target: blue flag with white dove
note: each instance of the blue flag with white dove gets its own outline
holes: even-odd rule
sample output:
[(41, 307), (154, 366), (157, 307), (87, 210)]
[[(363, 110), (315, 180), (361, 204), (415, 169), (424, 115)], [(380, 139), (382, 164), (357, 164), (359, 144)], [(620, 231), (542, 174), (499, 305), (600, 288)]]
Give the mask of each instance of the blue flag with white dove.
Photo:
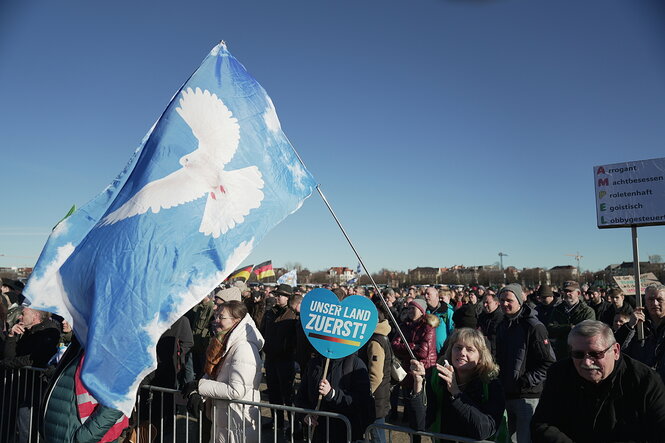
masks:
[(197, 70), (175, 95), (165, 111), (146, 136), (126, 167), (104, 191), (55, 227), (44, 248), (24, 292), (32, 307), (56, 313), (73, 323), (74, 331), (87, 351), (81, 379), (99, 402), (130, 415), (140, 380), (156, 367), (155, 346), (161, 334), (235, 270), (270, 229), (299, 208), (315, 187), (315, 180), (303, 166), (283, 133), (272, 102), (262, 87), (228, 51), (224, 43), (220, 43), (208, 55)]

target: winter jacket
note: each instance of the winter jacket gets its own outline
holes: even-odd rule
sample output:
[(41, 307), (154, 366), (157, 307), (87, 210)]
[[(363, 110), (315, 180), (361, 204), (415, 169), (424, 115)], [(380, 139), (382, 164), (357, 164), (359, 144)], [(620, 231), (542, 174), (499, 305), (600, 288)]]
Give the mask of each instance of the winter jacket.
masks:
[(416, 429), (446, 434), (478, 440), (486, 440), (496, 433), (500, 425), (505, 407), (504, 394), (499, 379), (493, 379), (487, 383), (487, 394), (485, 399), (483, 381), (478, 377), (467, 383), (464, 390), (457, 397), (452, 398), (446, 387), (435, 372), (432, 377), (433, 383), (426, 383), (427, 395), (427, 404), (425, 405), (422, 389), (418, 394), (408, 397), (407, 401), (413, 411), (416, 418)]
[(585, 320), (595, 320), (595, 312), (581, 298), (577, 304), (570, 309), (567, 303), (563, 302), (555, 307), (549, 322), (546, 326), (553, 349), (558, 360), (568, 357), (569, 353), (567, 342), (568, 335), (573, 326), (580, 323)]
[(97, 443), (115, 423), (123, 417), (123, 412), (98, 404), (83, 425), (79, 417), (75, 387), (75, 374), (77, 366), (83, 354), (83, 350), (75, 339), (72, 344), (65, 353), (45, 393), (43, 406), (41, 411), (42, 421), (40, 432), (42, 437), (46, 443)]
[[(352, 441), (362, 439), (364, 431), (369, 424), (374, 421), (374, 404), (370, 389), (369, 375), (366, 366), (355, 353), (343, 358), (330, 360), (327, 377), (332, 389), (326, 396), (322, 398), (320, 410), (342, 414), (348, 418), (351, 425)], [(317, 406), (319, 384), (322, 378), (326, 359), (319, 355), (310, 362), (307, 372), (300, 385), (295, 401), (296, 406), (308, 409), (313, 409)], [(329, 419), (329, 442), (340, 442), (347, 441), (346, 427), (340, 419)], [(326, 430), (328, 420), (319, 418), (319, 425), (315, 428), (314, 442), (326, 441)]]
[(386, 417), (390, 410), (390, 393), (391, 371), (391, 364), (393, 353), (390, 343), (387, 337), (391, 330), (388, 320), (378, 322), (374, 333), (370, 339), (359, 352), (359, 356), (366, 365), (369, 372), (370, 384), (370, 388), (374, 398), (375, 404), (375, 414), (376, 418)]
[(183, 316), (171, 325), (161, 336), (156, 345), (157, 368), (144, 379), (144, 383), (171, 389), (178, 389), (188, 380), (184, 380), (185, 372), (185, 359), (188, 352), (192, 349), (194, 342), (191, 326), (188, 319)]
[(61, 332), (56, 322), (49, 318), (25, 331), (22, 335), (7, 336), (4, 349), (4, 358), (1, 362), (3, 367), (10, 368), (18, 368), (30, 366), (43, 368), (47, 366), (48, 362), (57, 351), (59, 341)]
[[(265, 313), (261, 330), (262, 335), (265, 339), (264, 351), (266, 360), (279, 360), (284, 359), (284, 355), (288, 350), (286, 349), (288, 344), (281, 341), (278, 337), (278, 329), (280, 329), (280, 325), (277, 325), (277, 320), (290, 309), (276, 305), (275, 305)], [(281, 326), (281, 329), (292, 322), (285, 319), (288, 322)]]
[[(260, 413), (257, 407), (245, 406), (231, 402), (230, 411), (230, 417), (227, 413), (228, 400), (243, 400), (256, 402), (260, 401), (259, 387), (262, 375), (261, 373), (262, 361), (259, 353), (265, 341), (248, 313), (230, 332), (223, 357), (223, 362), (214, 381), (205, 377), (199, 381), (198, 388), (199, 395), (212, 398), (205, 402), (214, 401), (215, 408), (206, 408), (212, 414), (213, 410), (216, 415), (207, 417), (215, 421), (213, 427), (217, 432), (213, 441), (217, 443), (232, 442), (258, 441), (258, 431), (257, 426)], [(230, 435), (227, 441), (227, 434), (230, 430)]]
[(289, 307), (281, 311), (281, 313), (275, 320), (266, 339), (266, 345), (264, 349), (267, 358), (275, 360), (290, 360), (295, 361), (297, 325), (300, 321), (299, 314)]
[(621, 344), (621, 349), (628, 355), (652, 368), (660, 375), (661, 379), (665, 382), (665, 321), (661, 322), (660, 326), (656, 328), (654, 323), (647, 317), (644, 326), (644, 333), (645, 339), (642, 345), (637, 339), (636, 329), (632, 329), (626, 324), (622, 325), (616, 332), (615, 335), (617, 342)]
[(536, 305), (537, 316), (538, 320), (545, 325), (549, 324), (553, 314), (554, 310), (557, 306), (561, 304), (561, 300), (556, 298), (553, 302), (548, 305), (540, 304)]
[(631, 305), (624, 301), (624, 303), (621, 308), (616, 308), (615, 304), (608, 304), (610, 305), (605, 311), (602, 315), (602, 317), (598, 319), (612, 328), (613, 326), (614, 318), (618, 313), (623, 314), (630, 315), (634, 310)]
[(579, 376), (571, 359), (558, 362), (550, 368), (542, 395), (532, 421), (532, 439), (534, 443), (545, 442), (549, 443), (642, 442), (663, 442), (665, 434), (665, 389), (661, 380), (651, 369), (639, 362), (623, 354), (615, 363), (615, 369), (606, 379), (597, 384), (589, 382)]
[[(601, 300), (601, 302), (597, 304), (590, 303), (587, 305), (594, 310), (596, 320), (603, 321), (605, 313), (611, 309), (613, 305), (607, 301)], [(607, 325), (612, 329), (612, 324)], [(614, 318), (612, 315), (612, 320)]]
[(488, 340), (490, 344), (490, 349), (493, 356), (496, 356), (496, 336), (498, 325), (503, 321), (504, 315), (502, 310), (497, 307), (492, 313), (484, 312), (478, 317), (478, 327)]
[[(436, 341), (436, 331), (428, 322), (427, 316), (424, 316), (419, 319), (411, 322), (402, 327), (402, 331), (405, 337), (409, 347), (413, 352), (415, 357), (424, 364), (426, 370), (435, 365), (437, 360)], [(407, 345), (402, 341), (401, 336), (397, 335), (393, 341), (392, 345), (396, 356), (402, 361), (403, 367), (410, 368), (410, 356), (407, 349)]]
[(439, 325), (436, 329), (436, 347), (437, 353), (441, 353), (445, 342), (452, 333), (455, 326), (453, 319), (454, 311), (452, 306), (441, 301), (440, 304), (435, 308), (431, 308), (428, 304), (427, 311), (428, 314), (432, 314), (438, 317), (440, 321)]
[(520, 311), (514, 316), (504, 315), (504, 319), (497, 328), (496, 349), (496, 361), (500, 368), (499, 376), (507, 399), (524, 398), (538, 398), (542, 390), (542, 385), (545, 379), (547, 370), (555, 360), (555, 355), (549, 342), (546, 327), (536, 319), (535, 311), (524, 304)]

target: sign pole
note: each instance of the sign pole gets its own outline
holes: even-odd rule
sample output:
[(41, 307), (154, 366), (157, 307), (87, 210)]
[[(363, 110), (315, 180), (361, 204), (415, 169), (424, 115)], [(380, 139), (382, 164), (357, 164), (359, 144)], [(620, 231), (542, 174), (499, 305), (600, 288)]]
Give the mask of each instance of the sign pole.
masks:
[[(637, 309), (641, 309), (642, 307), (640, 272), (639, 251), (638, 244), (637, 225), (631, 225), (632, 243), (633, 251), (634, 271), (635, 287), (636, 305)], [(639, 322), (637, 326), (637, 330), (638, 340), (643, 341), (644, 339), (644, 330), (643, 323)]]

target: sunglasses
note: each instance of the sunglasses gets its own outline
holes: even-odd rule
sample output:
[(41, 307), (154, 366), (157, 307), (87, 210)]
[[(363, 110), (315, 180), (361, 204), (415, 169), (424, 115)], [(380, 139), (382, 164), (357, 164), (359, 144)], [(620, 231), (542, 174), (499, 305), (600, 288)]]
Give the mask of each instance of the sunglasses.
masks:
[(571, 351), (571, 358), (579, 360), (586, 358), (586, 355), (592, 359), (597, 360), (604, 358), (605, 354), (608, 350), (612, 348), (613, 344), (609, 346), (609, 347), (602, 351), (591, 351), (587, 352), (583, 351)]

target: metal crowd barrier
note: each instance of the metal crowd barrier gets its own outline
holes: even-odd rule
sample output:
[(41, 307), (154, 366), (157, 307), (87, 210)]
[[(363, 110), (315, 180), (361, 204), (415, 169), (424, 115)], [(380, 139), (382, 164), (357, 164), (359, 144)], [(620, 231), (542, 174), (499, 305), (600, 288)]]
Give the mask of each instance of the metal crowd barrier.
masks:
[(389, 443), (393, 443), (393, 433), (404, 434), (408, 437), (409, 442), (413, 442), (413, 436), (429, 437), (433, 442), (450, 443), (492, 443), (491, 441), (483, 440), (476, 440), (452, 435), (435, 433), (423, 431), (417, 431), (413, 429), (389, 424), (376, 424), (376, 423), (368, 426), (364, 434), (366, 443), (370, 441), (370, 437), (372, 430), (375, 430), (387, 432), (387, 437), (386, 441)]
[[(206, 411), (200, 411), (199, 418), (195, 418), (187, 411), (184, 400), (179, 391), (152, 386), (144, 386), (139, 391), (135, 413), (132, 419), (136, 431), (131, 433), (135, 437), (131, 443), (164, 443), (168, 442), (207, 443), (210, 439), (210, 435), (216, 435), (218, 426), (215, 420), (218, 408), (214, 398), (208, 407), (214, 421), (210, 422), (205, 416)], [(225, 437), (227, 441), (236, 441), (240, 443), (272, 442), (276, 443), (289, 442), (312, 442), (313, 426), (303, 426), (303, 437), (296, 439), (296, 421), (308, 414), (325, 419), (327, 423), (326, 430), (329, 430), (330, 420), (339, 420), (343, 423), (346, 433), (346, 442), (351, 443), (351, 425), (349, 419), (341, 414), (267, 403), (239, 400), (229, 401), (226, 407), (227, 418), (232, 415), (231, 406), (242, 406), (240, 415), (244, 416), (248, 408), (256, 408), (257, 441), (246, 437), (245, 421), (242, 420), (242, 437), (240, 441), (231, 438), (231, 432), (240, 430), (228, 425)], [(262, 419), (272, 418), (273, 424), (277, 422), (276, 417), (277, 411), (286, 412), (289, 417), (289, 429), (281, 430), (272, 425), (272, 430), (264, 432)], [(333, 443), (330, 439), (326, 434), (326, 441)]]
[(29, 367), (15, 369), (0, 369), (0, 442), (5, 443), (37, 443), (42, 441), (38, 431), (40, 422), (39, 406), (46, 387), (46, 383), (41, 376), (45, 369)]
[[(187, 411), (186, 402), (179, 391), (153, 386), (142, 386), (139, 391), (134, 412), (130, 418), (130, 427), (119, 441), (133, 443), (207, 443), (212, 435), (216, 434), (218, 424), (214, 420), (218, 408), (215, 401), (210, 402), (209, 411), (213, 421), (208, 420), (203, 410), (197, 419)], [(0, 369), (0, 443), (39, 443), (43, 441), (38, 431), (41, 422), (40, 405), (47, 384), (42, 375), (44, 369), (27, 367), (18, 369)], [(312, 442), (313, 427), (303, 424), (302, 435), (296, 438), (296, 424), (307, 414), (326, 420), (329, 429), (330, 420), (340, 420), (346, 432), (346, 441), (351, 442), (351, 425), (349, 419), (341, 414), (267, 403), (236, 400), (227, 404), (227, 417), (232, 415), (231, 407), (240, 405), (243, 417), (248, 408), (255, 409), (258, 439), (259, 443), (274, 442)], [(365, 442), (369, 441), (371, 430), (382, 430), (388, 434), (387, 442), (397, 442), (413, 441), (414, 436), (428, 437), (434, 441), (462, 443), (490, 443), (455, 436), (419, 431), (389, 424), (371, 424), (365, 431)], [(265, 421), (272, 416), (273, 424), (277, 423), (276, 414), (285, 412), (288, 416), (289, 427), (281, 431), (275, 426), (264, 432)], [(246, 437), (245, 423), (242, 419), (242, 442), (255, 443)], [(229, 425), (225, 438), (229, 440), (234, 429)], [(330, 436), (326, 435), (326, 441), (330, 442)]]

